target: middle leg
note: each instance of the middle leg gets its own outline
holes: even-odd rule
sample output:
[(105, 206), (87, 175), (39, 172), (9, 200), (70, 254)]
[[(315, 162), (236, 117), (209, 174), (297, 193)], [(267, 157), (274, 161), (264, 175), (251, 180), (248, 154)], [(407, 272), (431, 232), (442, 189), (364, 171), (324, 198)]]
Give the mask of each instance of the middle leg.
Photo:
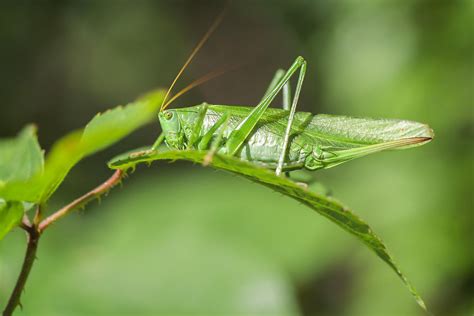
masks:
[(235, 155), (257, 124), (270, 104), (296, 71), (301, 68), (295, 95), (290, 112), (287, 128), (285, 132), (283, 148), (277, 169), (277, 174), (281, 174), (281, 170), (284, 163), (284, 159), (286, 154), (286, 150), (296, 107), (304, 76), (306, 69), (306, 61), (300, 56), (295, 61), (282, 78), (273, 89), (238, 125), (234, 131), (229, 136), (229, 138), (226, 143), (226, 153), (230, 155)]
[(284, 136), (284, 141), (283, 146), (275, 173), (280, 176), (281, 174), (285, 160), (287, 150), (293, 122), (296, 111), (296, 108), (301, 90), (305, 75), (306, 71), (306, 61), (303, 59), (301, 66), (294, 97), (292, 103), (288, 120), (288, 122)]

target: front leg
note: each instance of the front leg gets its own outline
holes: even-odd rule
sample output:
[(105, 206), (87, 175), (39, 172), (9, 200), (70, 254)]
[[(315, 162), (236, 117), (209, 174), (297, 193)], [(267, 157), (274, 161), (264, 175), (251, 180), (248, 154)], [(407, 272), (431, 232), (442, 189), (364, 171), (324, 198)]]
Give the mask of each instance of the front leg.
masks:
[(152, 154), (156, 152), (158, 148), (163, 142), (165, 138), (165, 137), (164, 133), (161, 133), (157, 138), (152, 146), (148, 149), (136, 152), (130, 154), (130, 158), (134, 158), (141, 157), (143, 156)]
[(150, 150), (151, 151), (156, 151), (158, 148), (163, 142), (165, 138), (165, 134), (162, 132), (155, 141)]

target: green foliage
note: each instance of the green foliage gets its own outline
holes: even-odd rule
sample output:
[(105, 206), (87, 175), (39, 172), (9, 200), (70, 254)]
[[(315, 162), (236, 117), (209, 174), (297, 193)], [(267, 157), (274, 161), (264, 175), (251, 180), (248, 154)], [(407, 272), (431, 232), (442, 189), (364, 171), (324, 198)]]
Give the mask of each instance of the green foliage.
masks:
[(27, 181), (23, 179), (6, 183), (0, 188), (0, 197), (6, 200), (25, 201), (36, 203), (45, 203), (56, 190), (69, 172), (81, 159), (113, 144), (129, 134), (152, 119), (163, 98), (163, 91), (158, 90), (124, 107), (120, 106), (101, 114), (97, 114), (83, 129), (72, 132), (63, 137), (56, 142), (46, 157), (44, 171), (40, 172), (30, 173), (31, 178)]
[[(29, 191), (31, 186), (31, 180), (34, 176), (42, 173), (43, 169), (43, 153), (38, 143), (36, 135), (36, 128), (31, 125), (27, 126), (14, 138), (0, 140), (0, 191), (9, 187), (11, 183), (21, 183), (16, 190), (20, 195)], [(23, 204), (18, 201), (7, 201), (0, 195), (0, 240), (13, 228), (19, 223), (23, 215), (24, 209)]]
[(13, 228), (18, 225), (22, 218), (24, 210), (22, 203), (18, 202), (6, 202), (0, 199), (0, 240)]
[(11, 181), (25, 181), (29, 179), (34, 175), (41, 172), (43, 168), (43, 154), (37, 140), (36, 133), (36, 128), (32, 125), (28, 125), (14, 138), (4, 139), (0, 140), (0, 187)]
[(78, 163), (81, 159), (109, 146), (115, 143), (151, 120), (156, 112), (157, 108), (161, 105), (161, 101), (164, 95), (162, 90), (160, 90), (154, 93), (150, 94), (139, 100), (124, 107), (120, 106), (102, 113), (97, 114), (86, 126), (84, 130), (73, 132), (60, 139), (53, 147), (45, 162), (45, 174), (40, 180), (40, 190), (35, 197), (35, 202), (45, 202), (54, 192), (74, 165)]
[(120, 106), (101, 114), (97, 114), (86, 126), (83, 130), (74, 131), (59, 139), (53, 146), (45, 161), (43, 161), (43, 153), (37, 141), (35, 127), (31, 126), (25, 127), (16, 138), (0, 140), (0, 239), (9, 231), (18, 224), (22, 217), (24, 211), (23, 202), (42, 203), (46, 202), (56, 190), (70, 171), (81, 159), (115, 143), (152, 119), (164, 95), (162, 90), (158, 90), (147, 95), (135, 102), (124, 107)]
[[(278, 177), (271, 171), (232, 157), (215, 154), (210, 165), (215, 168), (231, 172), (247, 178), (253, 181), (271, 188), (276, 191), (288, 196), (306, 205), (325, 217), (332, 221), (345, 230), (356, 237), (373, 251), (387, 264), (391, 267), (402, 280), (408, 288), (418, 303), (422, 308), (426, 309), (425, 304), (414, 288), (400, 270), (382, 241), (365, 222), (336, 200), (330, 197), (325, 196), (308, 190), (294, 182), (284, 177)], [(197, 163), (203, 163), (207, 152), (188, 150), (170, 150), (164, 149), (156, 152), (141, 150), (119, 156), (109, 162), (109, 167), (115, 169), (120, 169), (124, 170), (135, 167), (138, 163), (150, 163), (156, 160), (175, 160), (179, 159), (186, 160)]]

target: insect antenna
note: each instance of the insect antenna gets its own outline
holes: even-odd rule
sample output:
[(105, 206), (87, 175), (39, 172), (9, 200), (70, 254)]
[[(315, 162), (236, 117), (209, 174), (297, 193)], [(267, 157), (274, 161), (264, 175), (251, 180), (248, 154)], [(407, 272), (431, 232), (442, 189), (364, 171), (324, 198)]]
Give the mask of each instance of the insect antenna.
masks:
[(159, 111), (163, 111), (166, 105), (171, 102), (166, 102), (173, 88), (180, 77), (184, 71), (192, 61), (194, 57), (204, 44), (209, 38), (210, 36), (220, 24), (224, 16), (228, 6), (227, 5), (217, 17), (202, 38), (195, 47), (186, 61), (178, 73), (167, 91)]
[(178, 98), (192, 89), (205, 83), (230, 71), (234, 70), (241, 67), (241, 65), (236, 65), (234, 66), (228, 67), (220, 69), (215, 70), (195, 80), (188, 85), (177, 93), (171, 98), (162, 106), (161, 110), (165, 110), (168, 106)]

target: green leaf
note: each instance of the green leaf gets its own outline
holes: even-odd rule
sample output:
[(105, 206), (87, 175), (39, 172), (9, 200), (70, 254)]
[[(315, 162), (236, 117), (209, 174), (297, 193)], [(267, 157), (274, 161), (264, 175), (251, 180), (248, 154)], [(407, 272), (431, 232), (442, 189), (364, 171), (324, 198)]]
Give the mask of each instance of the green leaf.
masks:
[(26, 182), (19, 181), (0, 187), (0, 196), (8, 200), (19, 200), (40, 203), (46, 202), (56, 190), (69, 172), (78, 162), (87, 156), (112, 145), (148, 122), (153, 118), (164, 96), (164, 91), (157, 90), (128, 105), (118, 107), (96, 115), (83, 129), (71, 132), (57, 141), (53, 146), (46, 158), (44, 172), (36, 175), (32, 182), (28, 183), (29, 189), (27, 193), (22, 190)]
[(0, 198), (7, 200), (13, 200), (22, 201), (26, 199), (34, 189), (36, 185), (36, 179), (42, 175), (44, 166), (43, 152), (41, 149), (36, 136), (36, 127), (32, 125), (27, 126), (14, 138), (0, 140)]
[(14, 138), (0, 139), (0, 183), (4, 183), (17, 180), (27, 180), (43, 170), (43, 153), (38, 143), (36, 135), (36, 128), (32, 125), (28, 125)]
[(24, 211), (23, 204), (20, 202), (5, 202), (4, 200), (0, 200), (0, 240), (2, 240), (5, 235), (13, 228), (19, 224), (22, 218)]
[[(310, 191), (306, 189), (294, 182), (284, 177), (278, 177), (271, 171), (243, 161), (233, 157), (216, 154), (213, 158), (210, 164), (214, 168), (228, 171), (247, 178), (255, 182), (271, 188), (300, 202), (316, 211), (359, 239), (361, 241), (387, 264), (393, 269), (407, 287), (420, 306), (426, 310), (426, 307), (422, 299), (408, 280), (402, 273), (382, 241), (364, 221), (335, 199)], [(164, 149), (156, 152), (151, 152), (144, 149), (121, 155), (111, 160), (108, 165), (113, 169), (120, 169), (124, 170), (135, 167), (139, 163), (150, 163), (156, 160), (187, 160), (196, 163), (202, 163), (207, 152), (187, 150), (170, 150), (163, 148)]]
[(137, 102), (128, 105), (124, 107), (120, 106), (102, 113), (97, 114), (86, 126), (82, 135), (81, 142), (81, 149), (84, 155), (88, 155), (107, 147), (126, 136), (139, 127), (151, 120), (159, 107), (164, 96), (163, 91), (159, 90), (157, 93), (148, 95)]

